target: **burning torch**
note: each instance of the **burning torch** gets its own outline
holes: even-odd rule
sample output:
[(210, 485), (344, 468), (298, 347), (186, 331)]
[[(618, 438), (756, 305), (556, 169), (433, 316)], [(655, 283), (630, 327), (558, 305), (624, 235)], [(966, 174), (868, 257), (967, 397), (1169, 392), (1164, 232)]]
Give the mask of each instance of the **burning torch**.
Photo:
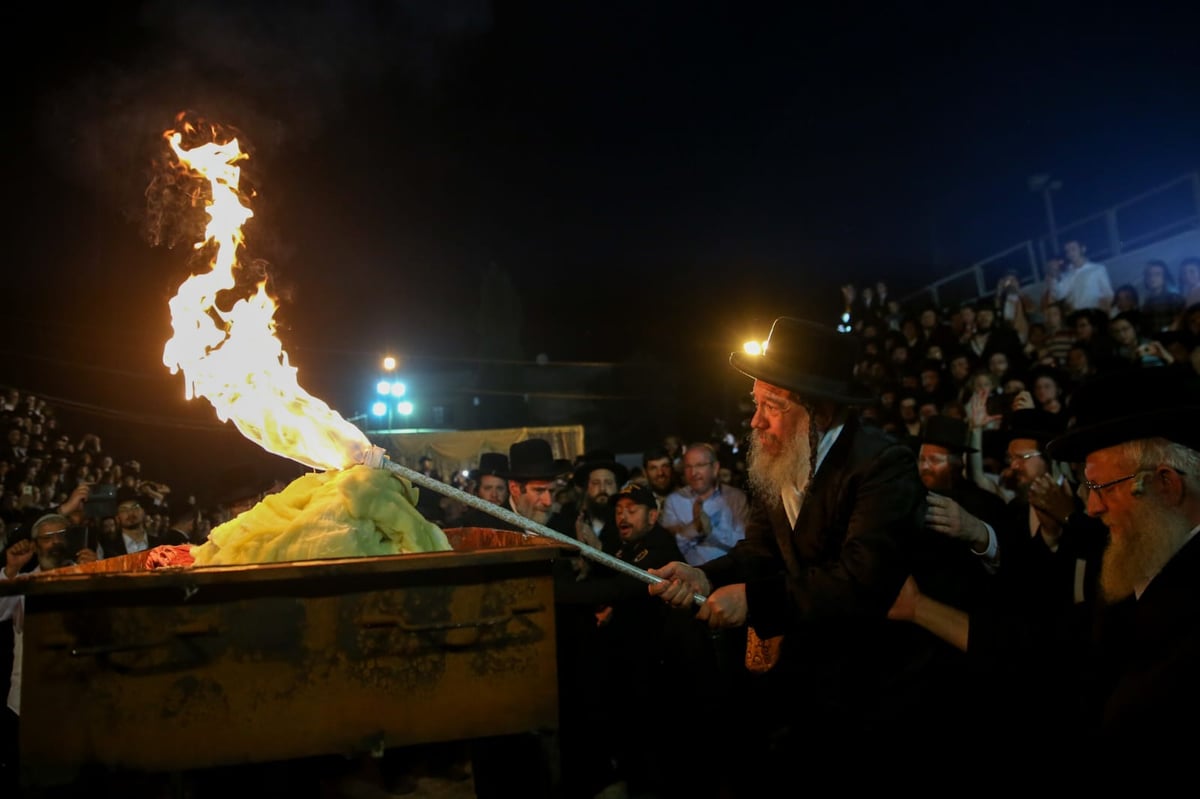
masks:
[[(241, 226), (253, 215), (239, 194), (240, 164), (247, 158), (235, 138), (185, 147), (183, 137), (194, 138), (202, 132), (187, 124), (164, 134), (184, 170), (208, 180), (206, 238), (195, 246), (214, 250), (210, 271), (189, 276), (170, 303), (174, 334), (164, 347), (164, 364), (173, 372), (184, 371), (188, 397), (206, 396), (222, 421), (232, 421), (242, 434), (265, 449), (319, 470), (348, 468), (358, 464), (389, 470), (424, 489), (438, 492), (536, 535), (551, 539), (577, 549), (581, 555), (648, 584), (664, 583), (664, 579), (522, 516), (391, 461), (382, 448), (373, 445), (360, 430), (327, 405), (301, 388), (274, 329), (275, 304), (261, 282), (254, 296), (239, 300), (230, 309), (216, 306), (217, 294), (236, 288), (237, 253), (243, 242)], [(700, 605), (706, 598), (698, 594), (693, 599)]]

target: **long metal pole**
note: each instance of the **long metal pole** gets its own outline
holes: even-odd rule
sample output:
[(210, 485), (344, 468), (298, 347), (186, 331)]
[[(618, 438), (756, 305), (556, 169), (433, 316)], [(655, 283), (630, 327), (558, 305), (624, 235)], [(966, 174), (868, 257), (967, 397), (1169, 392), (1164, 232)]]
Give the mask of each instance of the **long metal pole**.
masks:
[[(532, 534), (552, 539), (579, 550), (581, 555), (648, 584), (663, 583), (664, 579), (571, 537), (519, 515), (510, 510), (468, 493), (441, 481), (405, 467), (390, 460), (382, 448), (373, 446), (364, 459), (364, 465), (374, 468), (384, 468), (407, 479), (420, 486), (442, 494), (495, 517)], [(697, 604), (703, 604), (707, 597), (695, 593), (692, 600)]]

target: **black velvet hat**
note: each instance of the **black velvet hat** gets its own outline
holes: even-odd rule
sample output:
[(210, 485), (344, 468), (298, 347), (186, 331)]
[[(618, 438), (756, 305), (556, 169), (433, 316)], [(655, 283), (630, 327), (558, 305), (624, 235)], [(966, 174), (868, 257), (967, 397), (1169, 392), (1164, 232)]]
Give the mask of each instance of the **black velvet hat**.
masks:
[(628, 477), (628, 469), (617, 461), (612, 451), (596, 449), (584, 454), (573, 470), (573, 482), (580, 487), (586, 484), (592, 471), (599, 469), (607, 469), (613, 473), (618, 486), (623, 485)]
[(875, 397), (869, 390), (853, 381), (853, 368), (858, 356), (858, 342), (855, 337), (818, 323), (789, 317), (776, 318), (761, 354), (753, 355), (743, 352), (731, 352), (730, 363), (734, 368), (751, 377), (794, 392), (802, 397), (824, 399), (851, 405), (869, 404)]
[(477, 481), (483, 476), (495, 476), (504, 477), (509, 471), (509, 459), (506, 454), (494, 452), (481, 453), (478, 467), (469, 471), (468, 480)]
[(531, 438), (511, 445), (509, 452), (509, 468), (502, 476), (511, 480), (551, 480), (562, 474), (561, 465), (555, 461), (550, 444), (545, 439)]
[(1132, 440), (1161, 437), (1200, 452), (1200, 380), (1188, 369), (1172, 366), (1142, 367), (1133, 372), (1126, 370), (1105, 374), (1081, 385), (1073, 395), (1068, 407), (1069, 420), (1066, 432), (1048, 443), (1049, 454), (1056, 460), (1075, 463), (1084, 461), (1090, 453)]
[(969, 429), (967, 423), (962, 420), (949, 416), (938, 414), (927, 418), (924, 423), (920, 443), (943, 447), (953, 452), (960, 453), (973, 453), (979, 451), (967, 445)]

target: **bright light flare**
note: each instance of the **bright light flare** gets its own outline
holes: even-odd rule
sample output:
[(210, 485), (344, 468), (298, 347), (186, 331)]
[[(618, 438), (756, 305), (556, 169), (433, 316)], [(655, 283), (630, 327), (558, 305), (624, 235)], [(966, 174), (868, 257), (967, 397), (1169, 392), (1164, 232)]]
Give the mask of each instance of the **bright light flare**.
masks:
[(235, 273), (243, 240), (242, 225), (253, 215), (239, 195), (240, 165), (247, 158), (235, 138), (225, 142), (214, 141), (185, 150), (182, 131), (167, 131), (164, 135), (183, 166), (208, 182), (212, 192), (207, 201), (208, 222), (204, 241), (196, 243), (196, 249), (213, 248), (210, 271), (188, 277), (169, 304), (174, 335), (165, 345), (163, 360), (172, 373), (184, 372), (186, 398), (207, 397), (221, 421), (232, 421), (241, 433), (270, 452), (318, 469), (342, 469), (358, 463), (371, 445), (364, 434), (324, 403), (303, 390), (275, 332), (275, 304), (266, 291), (265, 279), (252, 296), (237, 299), (230, 308), (217, 307), (217, 293), (237, 288)]
[(761, 342), (751, 340), (753, 341), (746, 341), (743, 345), (743, 349), (747, 354), (755, 356), (762, 355), (765, 351), (765, 345)]

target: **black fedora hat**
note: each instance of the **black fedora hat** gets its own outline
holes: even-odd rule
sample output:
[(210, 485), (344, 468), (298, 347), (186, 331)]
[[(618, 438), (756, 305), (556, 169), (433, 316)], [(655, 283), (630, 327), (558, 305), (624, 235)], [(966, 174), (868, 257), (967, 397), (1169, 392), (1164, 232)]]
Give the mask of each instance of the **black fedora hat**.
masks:
[(965, 421), (949, 416), (939, 414), (928, 417), (923, 424), (923, 429), (920, 439), (920, 443), (943, 447), (951, 451), (959, 453), (973, 453), (979, 450), (967, 445), (969, 427)]
[(628, 477), (628, 469), (617, 461), (612, 451), (596, 449), (585, 453), (573, 470), (573, 482), (580, 487), (586, 484), (592, 471), (599, 469), (607, 469), (613, 473), (618, 486), (624, 485)]
[(1066, 424), (1066, 415), (1051, 413), (1041, 408), (1024, 408), (1013, 412), (1009, 415), (1003, 428), (1005, 446), (1014, 439), (1028, 439), (1036, 441), (1039, 446), (1044, 446), (1052, 439), (1064, 432)]
[(502, 476), (511, 480), (552, 480), (563, 472), (560, 464), (555, 461), (549, 441), (538, 438), (532, 438), (511, 444), (509, 452), (509, 468)]
[(1200, 452), (1200, 379), (1181, 367), (1140, 367), (1134, 375), (1127, 371), (1105, 374), (1081, 385), (1072, 397), (1068, 407), (1069, 422), (1066, 432), (1049, 442), (1048, 453), (1056, 460), (1076, 463), (1084, 461), (1090, 453), (1129, 441), (1161, 437)]
[(748, 376), (797, 393), (802, 397), (826, 399), (845, 404), (867, 404), (874, 400), (874, 394), (852, 380), (852, 371), (858, 355), (858, 342), (855, 337), (818, 323), (789, 317), (776, 318), (761, 354), (753, 355), (743, 352), (731, 352), (730, 365)]
[(483, 476), (496, 476), (503, 477), (509, 472), (509, 457), (503, 453), (493, 452), (481, 453), (478, 467), (469, 471), (468, 480), (477, 481)]

